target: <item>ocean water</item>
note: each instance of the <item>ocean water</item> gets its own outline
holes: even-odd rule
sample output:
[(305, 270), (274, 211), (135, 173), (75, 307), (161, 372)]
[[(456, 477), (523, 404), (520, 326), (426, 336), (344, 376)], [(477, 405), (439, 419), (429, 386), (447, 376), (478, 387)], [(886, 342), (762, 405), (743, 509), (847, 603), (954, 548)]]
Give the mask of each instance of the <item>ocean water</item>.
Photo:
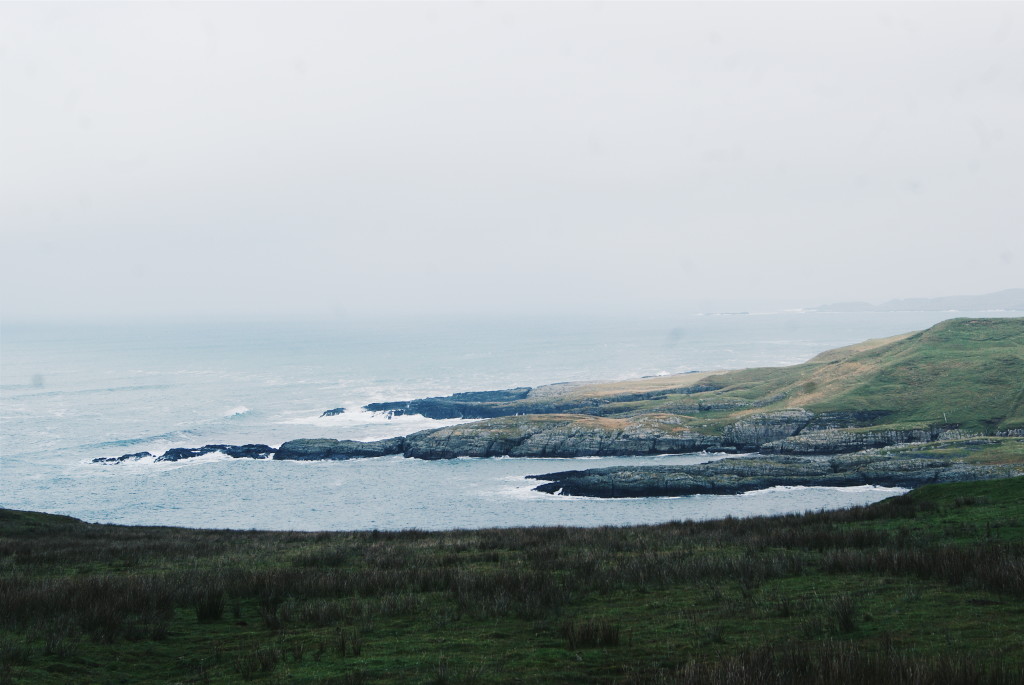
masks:
[[(0, 506), (67, 514), (92, 522), (275, 530), (437, 529), (532, 525), (618, 525), (816, 510), (870, 502), (892, 495), (894, 490), (874, 488), (778, 488), (744, 495), (605, 500), (535, 493), (528, 474), (629, 463), (671, 464), (698, 463), (718, 456), (705, 454), (565, 460), (471, 459), (431, 462), (392, 457), (335, 462), (300, 463), (228, 458), (218, 455), (174, 463), (91, 464), (92, 458), (217, 443), (279, 443), (295, 438), (379, 439), (453, 423), (416, 417), (388, 418), (359, 410), (366, 403), (565, 381), (620, 379), (697, 370), (794, 364), (834, 347), (926, 327), (956, 314), (946, 313), (777, 313), (719, 316), (681, 315), (665, 321), (505, 321), (331, 324), (55, 325), (4, 324), (0, 333)], [(340, 407), (348, 411), (336, 417), (320, 417), (325, 410)]]

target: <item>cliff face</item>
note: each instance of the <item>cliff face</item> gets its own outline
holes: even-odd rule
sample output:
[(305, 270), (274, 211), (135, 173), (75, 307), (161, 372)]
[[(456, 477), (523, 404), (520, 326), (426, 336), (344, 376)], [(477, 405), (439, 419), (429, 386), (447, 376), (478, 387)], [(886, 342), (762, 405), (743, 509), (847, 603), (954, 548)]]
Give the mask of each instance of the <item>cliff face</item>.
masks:
[(738, 449), (750, 451), (757, 450), (766, 444), (780, 441), (785, 438), (796, 435), (805, 428), (814, 416), (811, 412), (801, 409), (793, 409), (750, 415), (724, 427), (723, 435), (728, 444)]
[(506, 456), (521, 457), (567, 457), (658, 454), (723, 449), (723, 442), (719, 437), (703, 435), (685, 428), (676, 416), (647, 416), (634, 419), (605, 419), (594, 417), (555, 415), (516, 417), (445, 428), (413, 434), (405, 439), (404, 452), (407, 457), (426, 459), (443, 459), (461, 456), (478, 457)]
[(274, 460), (318, 460), (325, 459), (340, 460), (383, 456), (402, 453), (404, 442), (403, 437), (372, 442), (363, 442), (347, 440), (321, 439), (299, 439), (286, 442), (272, 455)]
[(907, 443), (928, 442), (936, 439), (944, 432), (938, 429), (898, 430), (894, 429), (872, 431), (858, 430), (828, 429), (807, 431), (784, 438), (763, 443), (759, 448), (762, 453), (799, 455), (847, 453)]

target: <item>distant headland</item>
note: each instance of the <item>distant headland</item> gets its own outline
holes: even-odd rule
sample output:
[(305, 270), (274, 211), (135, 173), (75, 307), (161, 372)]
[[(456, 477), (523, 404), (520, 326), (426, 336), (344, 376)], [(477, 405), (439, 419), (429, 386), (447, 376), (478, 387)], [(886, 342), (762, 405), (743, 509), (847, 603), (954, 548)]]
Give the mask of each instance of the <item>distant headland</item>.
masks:
[(889, 312), (912, 311), (933, 311), (974, 312), (997, 311), (1024, 312), (1024, 288), (1016, 288), (982, 295), (966, 296), (953, 296), (930, 298), (915, 298), (895, 299), (876, 305), (864, 302), (846, 302), (823, 305), (812, 310), (822, 312)]
[[(538, 478), (552, 482), (539, 487), (542, 491), (617, 497), (737, 492), (779, 485), (890, 485), (912, 487), (928, 482), (995, 478), (1020, 474), (1024, 442), (1024, 318), (963, 318), (944, 321), (924, 331), (864, 342), (825, 352), (804, 363), (791, 366), (690, 373), (615, 382), (567, 383), (372, 404), (363, 409), (393, 414), (417, 414), (436, 419), (479, 419), (471, 422), (373, 442), (319, 438), (287, 441), (276, 449), (263, 445), (210, 445), (200, 448), (176, 448), (155, 459), (176, 461), (217, 451), (233, 456), (295, 460), (338, 460), (395, 455), (431, 460), (464, 457), (569, 457), (650, 455), (694, 452), (759, 453), (758, 458), (731, 459), (698, 467), (657, 467), (549, 474)], [(907, 445), (927, 446), (928, 452), (882, 453), (877, 451)], [(113, 464), (156, 455), (138, 453), (94, 461)]]

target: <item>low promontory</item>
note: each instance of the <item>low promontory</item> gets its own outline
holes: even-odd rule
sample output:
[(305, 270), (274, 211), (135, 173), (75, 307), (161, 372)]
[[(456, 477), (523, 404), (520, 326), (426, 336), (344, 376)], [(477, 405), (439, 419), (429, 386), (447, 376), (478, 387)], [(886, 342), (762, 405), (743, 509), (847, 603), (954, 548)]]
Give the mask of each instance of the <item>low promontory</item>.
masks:
[(545, 493), (608, 498), (664, 496), (729, 495), (781, 486), (851, 487), (864, 485), (913, 489), (925, 484), (999, 479), (1024, 475), (1024, 438), (972, 438), (827, 457), (764, 456), (726, 458), (695, 465), (649, 466), (621, 466), (535, 475), (527, 477), (545, 482), (534, 489)]

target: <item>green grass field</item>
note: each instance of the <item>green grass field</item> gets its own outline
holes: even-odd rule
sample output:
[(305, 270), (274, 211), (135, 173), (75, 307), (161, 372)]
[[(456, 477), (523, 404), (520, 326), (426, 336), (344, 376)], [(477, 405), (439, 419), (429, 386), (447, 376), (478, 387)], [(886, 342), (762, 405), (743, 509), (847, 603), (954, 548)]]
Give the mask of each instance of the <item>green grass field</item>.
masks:
[(282, 533), (106, 526), (35, 513), (0, 510), (0, 683), (218, 683), (222, 682), (393, 683), (1020, 683), (1024, 677), (1024, 479), (926, 487), (869, 507), (808, 515), (617, 528), (554, 528), (440, 532)]

